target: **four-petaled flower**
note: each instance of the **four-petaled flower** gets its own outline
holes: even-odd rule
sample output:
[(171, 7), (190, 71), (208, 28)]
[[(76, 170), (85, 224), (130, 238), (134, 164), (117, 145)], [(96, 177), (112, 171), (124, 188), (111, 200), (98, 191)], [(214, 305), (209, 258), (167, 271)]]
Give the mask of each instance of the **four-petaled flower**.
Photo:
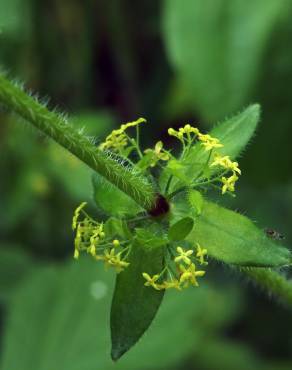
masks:
[(209, 134), (203, 134), (199, 133), (198, 136), (199, 140), (200, 140), (202, 145), (204, 146), (206, 151), (208, 151), (214, 148), (218, 148), (223, 147), (223, 143), (222, 145), (219, 140), (216, 138), (211, 137)]
[(216, 166), (220, 166), (226, 169), (232, 170), (234, 174), (235, 173), (241, 174), (241, 171), (238, 166), (238, 162), (234, 162), (230, 160), (229, 156), (222, 156), (218, 154), (216, 154), (214, 159), (211, 165), (210, 165), (211, 167)]
[(156, 274), (151, 277), (148, 273), (144, 272), (142, 274), (144, 278), (147, 281), (143, 284), (146, 286), (152, 286), (154, 289), (159, 290), (161, 289), (160, 285), (159, 285), (155, 282), (159, 279), (160, 275), (158, 274)]
[(161, 288), (165, 289), (169, 289), (173, 288), (178, 290), (182, 290), (180, 283), (180, 281), (176, 279), (168, 281), (164, 281), (161, 285)]
[(180, 280), (179, 280), (181, 284), (183, 284), (187, 287), (189, 284), (190, 283), (195, 286), (197, 286), (199, 285), (196, 278), (199, 277), (201, 277), (205, 275), (205, 271), (196, 271), (196, 267), (193, 263), (186, 268), (185, 266), (181, 265), (179, 267), (181, 273)]
[(221, 178), (222, 184), (223, 182), (222, 190), (222, 194), (226, 193), (226, 191), (234, 192), (235, 188), (235, 183), (238, 179), (238, 177), (234, 174), (228, 178), (224, 177)]
[(155, 146), (154, 149), (147, 149), (143, 152), (151, 156), (150, 161), (150, 167), (154, 167), (157, 163), (159, 160), (166, 161), (170, 159), (170, 158), (169, 154), (163, 151), (163, 145), (162, 141), (158, 141)]
[(196, 257), (198, 258), (201, 265), (207, 265), (208, 263), (209, 262), (205, 261), (205, 257), (207, 254), (207, 249), (203, 248), (202, 249), (200, 245), (199, 244), (198, 242), (197, 245), (197, 250)]
[(179, 256), (175, 257), (174, 261), (177, 263), (181, 261), (183, 261), (185, 264), (190, 265), (191, 263), (191, 259), (188, 257), (191, 256), (193, 254), (193, 250), (189, 250), (185, 251), (183, 248), (179, 247), (177, 247), (177, 254), (178, 252)]

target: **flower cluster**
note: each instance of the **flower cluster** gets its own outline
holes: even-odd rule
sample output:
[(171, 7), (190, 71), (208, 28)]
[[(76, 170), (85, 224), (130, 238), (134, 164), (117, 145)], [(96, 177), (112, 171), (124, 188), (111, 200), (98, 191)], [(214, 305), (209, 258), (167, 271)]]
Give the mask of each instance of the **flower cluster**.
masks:
[(208, 151), (214, 148), (218, 148), (223, 147), (223, 146), (218, 139), (212, 137), (208, 134), (202, 134), (199, 130), (198, 128), (193, 127), (189, 124), (186, 124), (186, 125), (178, 130), (174, 130), (173, 128), (169, 128), (168, 130), (168, 134), (177, 138), (182, 142), (185, 143), (190, 144), (197, 138), (201, 143), (203, 147), (204, 145), (205, 150)]
[[(196, 138), (198, 140), (207, 152), (210, 152), (210, 154), (205, 167), (205, 173), (207, 168), (212, 169), (212, 167), (222, 167), (223, 172), (219, 178), (217, 177), (209, 180), (206, 184), (211, 183), (216, 181), (220, 181), (222, 185), (222, 194), (225, 194), (227, 192), (234, 192), (235, 188), (235, 184), (239, 177), (238, 177), (241, 173), (237, 162), (233, 162), (228, 156), (222, 156), (217, 152), (213, 152), (214, 149), (220, 148), (224, 147), (222, 143), (220, 143), (219, 139), (215, 138), (208, 134), (202, 134), (198, 129), (188, 124), (183, 127), (176, 130), (172, 128), (168, 128), (168, 134), (177, 138), (181, 141), (184, 147), (183, 155), (186, 151), (187, 153), (186, 147), (190, 147)], [(228, 177), (224, 176), (228, 172), (232, 174)], [(211, 162), (212, 157), (213, 161)]]
[[(90, 254), (95, 260), (104, 262), (106, 267), (114, 267), (118, 273), (122, 271), (130, 264), (125, 260), (130, 250), (130, 246), (125, 246), (125, 242), (121, 242), (117, 239), (112, 240), (106, 236), (103, 223), (99, 223), (90, 218), (84, 210), (86, 203), (84, 202), (79, 206), (77, 207), (74, 213), (72, 223), (72, 228), (75, 232), (74, 247), (74, 258), (78, 259), (81, 251), (85, 251)], [(81, 212), (84, 217), (80, 221)]]
[(176, 249), (176, 255), (172, 257), (170, 261), (160, 273), (152, 276), (145, 272), (142, 275), (146, 281), (143, 285), (151, 287), (157, 290), (169, 289), (173, 288), (179, 290), (181, 290), (190, 286), (199, 286), (197, 278), (205, 275), (205, 271), (197, 269), (195, 262), (197, 262), (201, 265), (207, 265), (205, 258), (207, 250), (202, 248), (198, 243), (196, 252), (194, 257), (194, 250), (190, 249), (186, 250), (179, 246)]
[(143, 118), (139, 118), (138, 120), (124, 124), (121, 125), (119, 129), (115, 130), (112, 131), (106, 138), (105, 142), (101, 143), (99, 147), (103, 150), (105, 149), (109, 149), (115, 151), (120, 152), (128, 146), (129, 142), (131, 141), (133, 145), (133, 139), (132, 139), (126, 134), (126, 130), (131, 127), (135, 127), (142, 123), (146, 122), (147, 121)]
[(229, 156), (221, 156), (220, 154), (216, 153), (213, 161), (210, 166), (210, 167), (219, 166), (223, 168), (226, 172), (232, 172), (232, 175), (228, 177), (223, 176), (222, 175), (221, 180), (223, 184), (222, 189), (222, 193), (223, 195), (226, 191), (230, 191), (233, 192), (235, 189), (235, 183), (238, 179), (238, 175), (241, 175), (241, 171), (238, 166), (238, 162), (234, 162), (230, 160)]

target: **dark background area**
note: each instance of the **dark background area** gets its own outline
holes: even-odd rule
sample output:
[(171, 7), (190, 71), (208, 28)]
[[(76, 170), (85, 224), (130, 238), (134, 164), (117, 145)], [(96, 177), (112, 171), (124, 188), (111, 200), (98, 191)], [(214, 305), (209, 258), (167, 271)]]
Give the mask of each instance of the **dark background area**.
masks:
[[(236, 199), (220, 199), (227, 205), (251, 217), (261, 228), (270, 227), (285, 235), (284, 243), (292, 248), (292, 152), (291, 148), (292, 132), (292, 0), (137, 0), (0, 0), (0, 65), (12, 77), (25, 82), (26, 86), (43, 98), (49, 97), (49, 106), (67, 113), (77, 128), (85, 127), (86, 132), (102, 141), (105, 135), (122, 123), (142, 116), (148, 119), (141, 138), (145, 147), (161, 139), (170, 147), (176, 144), (167, 137), (167, 127), (179, 127), (188, 122), (206, 131), (216, 123), (257, 101), (262, 107), (262, 118), (255, 137), (239, 160), (243, 175), (239, 181)], [(72, 212), (81, 201), (88, 201), (93, 208), (90, 171), (74, 157), (1, 108), (0, 113), (0, 287), (1, 321), (0, 362), (4, 370), (50, 370), (139, 369), (231, 369), (292, 369), (291, 311), (227, 268), (211, 263), (207, 276), (200, 288), (179, 294), (169, 294), (152, 328), (131, 352), (115, 366), (109, 361), (109, 336), (108, 319), (113, 276), (86, 259), (77, 264), (72, 261), (73, 237), (71, 230)]]

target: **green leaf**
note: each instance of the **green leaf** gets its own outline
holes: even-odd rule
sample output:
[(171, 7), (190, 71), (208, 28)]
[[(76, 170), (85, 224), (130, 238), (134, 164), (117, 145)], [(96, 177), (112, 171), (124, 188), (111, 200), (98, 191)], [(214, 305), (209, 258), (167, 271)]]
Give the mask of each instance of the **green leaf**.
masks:
[(133, 236), (132, 235), (129, 229), (125, 220), (120, 219), (113, 217), (111, 217), (106, 221), (104, 226), (106, 235), (107, 235), (113, 238), (115, 237), (119, 237), (125, 239), (129, 239)]
[(189, 203), (193, 210), (195, 215), (198, 216), (201, 214), (204, 202), (204, 199), (201, 193), (198, 191), (192, 189), (190, 190), (189, 190), (187, 195)]
[(203, 206), (202, 213), (196, 220), (195, 226), (192, 232), (188, 237), (189, 241), (198, 243), (208, 251), (208, 255), (222, 262), (244, 266), (271, 267), (283, 266), (291, 264), (291, 254), (289, 250), (281, 246), (266, 236), (264, 232), (257, 228), (253, 222), (246, 217), (237, 213), (219, 206), (211, 202), (205, 201)]
[(98, 207), (99, 207), (108, 214), (116, 216), (134, 215), (143, 210), (135, 201), (105, 179), (96, 173), (94, 173), (92, 179), (94, 191), (94, 199)]
[(154, 224), (150, 225), (148, 226), (150, 227), (144, 228), (136, 228), (135, 230), (136, 234), (135, 236), (138, 243), (143, 246), (144, 249), (153, 249), (166, 245), (168, 241), (167, 237), (159, 227), (158, 227)]
[[(210, 131), (210, 135), (219, 139), (224, 146), (221, 148), (215, 150), (219, 153), (223, 155), (228, 155), (231, 159), (235, 159), (244, 149), (255, 132), (260, 116), (260, 107), (258, 104), (251, 105), (240, 113), (220, 123)], [(210, 152), (206, 152), (200, 143), (196, 143), (192, 148), (187, 158), (182, 162), (180, 171), (181, 173), (180, 179), (173, 183), (172, 189), (186, 183), (180, 180), (188, 177), (188, 184), (199, 175), (204, 167), (209, 157)], [(212, 167), (212, 173), (216, 173), (219, 167)]]
[(117, 276), (116, 285), (112, 303), (111, 314), (111, 330), (112, 346), (111, 355), (113, 360), (117, 360), (135, 344), (149, 327), (163, 299), (164, 290), (158, 291), (151, 287), (144, 286), (145, 280), (141, 274), (146, 271), (150, 276), (159, 273), (163, 267), (163, 248), (150, 249), (146, 249), (138, 243), (133, 244), (131, 253), (129, 258), (130, 266)]
[(173, 241), (177, 241), (184, 240), (189, 234), (193, 228), (194, 224), (194, 220), (190, 217), (186, 217), (182, 219), (173, 224), (170, 228), (168, 234), (170, 240)]
[(204, 118), (210, 122), (215, 121), (236, 110), (247, 103), (251, 92), (258, 78), (264, 54), (272, 33), (277, 22), (287, 9), (287, 0), (255, 0), (251, 2), (242, 0), (184, 0), (182, 4), (181, 0), (165, 0), (163, 19), (164, 38), (170, 62), (182, 83), (189, 97)]

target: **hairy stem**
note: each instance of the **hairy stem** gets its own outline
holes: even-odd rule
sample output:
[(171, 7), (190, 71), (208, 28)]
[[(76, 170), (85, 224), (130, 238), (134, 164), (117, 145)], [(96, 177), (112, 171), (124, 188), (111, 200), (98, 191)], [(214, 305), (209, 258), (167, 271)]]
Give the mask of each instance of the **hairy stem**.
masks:
[(241, 271), (245, 273), (249, 278), (257, 283), (261, 287), (269, 293), (278, 298), (284, 303), (292, 307), (292, 281), (287, 280), (284, 276), (277, 272), (270, 269), (264, 268), (242, 268)]
[(104, 152), (99, 149), (83, 134), (72, 127), (64, 116), (54, 111), (50, 111), (36, 99), (29, 95), (19, 86), (6, 79), (4, 75), (0, 73), (0, 103), (10, 110), (18, 114), (37, 128), (43, 133), (50, 137), (77, 157), (82, 161), (136, 201), (142, 207), (147, 210), (150, 210), (155, 202), (155, 193), (153, 184), (136, 169), (128, 163), (112, 153), (108, 152)]

